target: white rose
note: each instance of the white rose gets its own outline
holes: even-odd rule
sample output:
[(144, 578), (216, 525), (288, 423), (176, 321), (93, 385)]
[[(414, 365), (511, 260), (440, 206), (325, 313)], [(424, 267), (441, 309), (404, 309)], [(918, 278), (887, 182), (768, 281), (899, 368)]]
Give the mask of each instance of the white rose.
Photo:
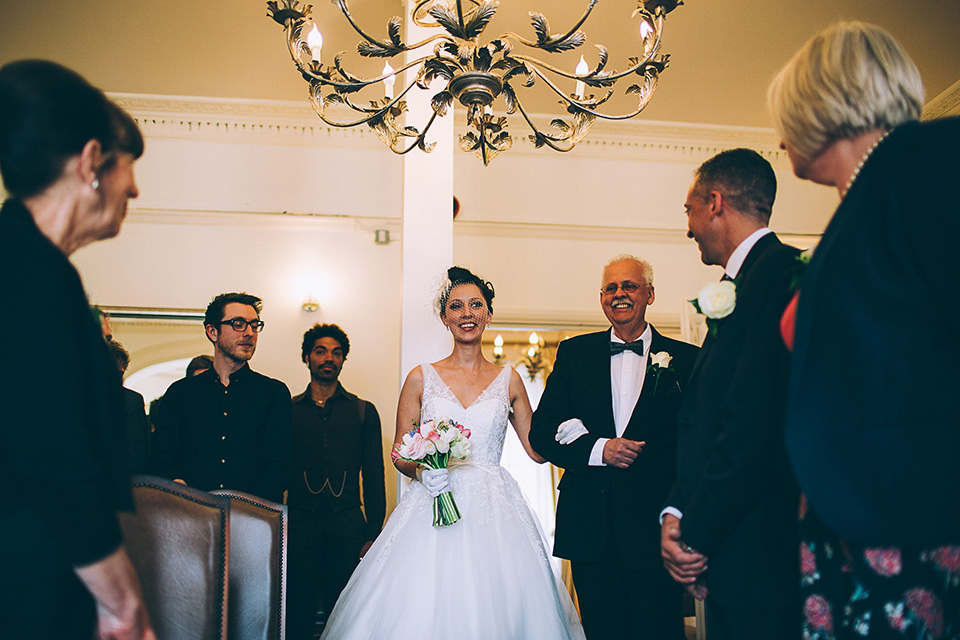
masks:
[(451, 427), (446, 427), (439, 431), (440, 440), (448, 444), (452, 442), (457, 438), (459, 434), (459, 430)]
[(668, 353), (664, 351), (649, 355), (651, 364), (663, 368), (667, 368), (672, 360), (672, 356)]
[(465, 459), (470, 453), (470, 444), (469, 440), (465, 438), (455, 440), (450, 449), (450, 452), (453, 457), (461, 459)]
[(707, 318), (720, 319), (729, 315), (734, 309), (736, 305), (736, 287), (732, 281), (725, 280), (708, 284), (699, 292), (697, 301), (701, 311)]
[(426, 452), (426, 455), (432, 455), (437, 452), (437, 448), (435, 444), (431, 440), (425, 439), (424, 440)]
[(419, 425), (419, 431), (420, 435), (424, 438), (428, 437), (431, 431), (435, 430), (436, 425), (434, 421), (430, 420), (424, 422)]
[(435, 443), (436, 450), (441, 454), (445, 454), (450, 448), (450, 444), (449, 440), (443, 437), (443, 433), (441, 436)]

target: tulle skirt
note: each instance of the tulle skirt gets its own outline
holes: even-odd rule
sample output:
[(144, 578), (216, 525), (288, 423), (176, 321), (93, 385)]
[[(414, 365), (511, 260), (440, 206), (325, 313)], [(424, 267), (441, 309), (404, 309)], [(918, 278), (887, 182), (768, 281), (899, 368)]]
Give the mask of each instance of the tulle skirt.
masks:
[(432, 499), (420, 482), (411, 482), (383, 530), (350, 579), (331, 614), (322, 639), (405, 640), (557, 640), (585, 638), (578, 617), (567, 592), (550, 563), (543, 536), (514, 479), (500, 466), (468, 463), (450, 468), (450, 484), (463, 519), (447, 527), (432, 527)]

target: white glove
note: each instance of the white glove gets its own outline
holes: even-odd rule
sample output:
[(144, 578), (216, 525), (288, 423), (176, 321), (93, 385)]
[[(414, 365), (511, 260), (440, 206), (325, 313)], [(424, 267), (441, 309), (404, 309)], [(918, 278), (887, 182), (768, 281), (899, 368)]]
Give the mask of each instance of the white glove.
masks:
[(423, 468), (418, 471), (418, 477), (433, 499), (445, 492), (450, 491), (448, 469), (435, 469)]
[(573, 442), (583, 435), (588, 433), (588, 429), (584, 425), (580, 419), (573, 418), (565, 421), (559, 425), (557, 432), (554, 439), (562, 445), (566, 445)]

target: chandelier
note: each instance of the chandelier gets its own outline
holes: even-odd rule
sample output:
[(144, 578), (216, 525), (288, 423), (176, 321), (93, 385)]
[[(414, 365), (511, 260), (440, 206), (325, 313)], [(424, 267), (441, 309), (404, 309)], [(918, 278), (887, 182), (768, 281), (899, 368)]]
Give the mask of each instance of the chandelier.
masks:
[[(519, 113), (532, 131), (528, 138), (537, 149), (546, 146), (558, 151), (568, 151), (585, 138), (597, 118), (621, 121), (638, 115), (652, 98), (660, 73), (666, 68), (669, 56), (659, 52), (664, 19), (682, 0), (640, 0), (631, 17), (639, 17), (640, 55), (628, 58), (628, 67), (622, 71), (607, 70), (608, 50), (598, 44), (598, 62), (592, 70), (582, 57), (573, 73), (528, 55), (528, 51), (556, 54), (575, 50), (587, 41), (581, 28), (600, 0), (589, 0), (583, 15), (571, 29), (552, 33), (546, 16), (530, 11), (534, 37), (528, 39), (509, 31), (486, 43), (478, 41), (497, 10), (497, 0), (417, 0), (410, 14), (413, 24), (442, 31), (414, 44), (406, 43), (401, 34), (401, 18), (393, 17), (387, 25), (387, 39), (379, 40), (360, 28), (349, 11), (348, 0), (332, 0), (361, 39), (356, 50), (363, 57), (388, 59), (380, 76), (365, 79), (345, 69), (341, 52), (326, 66), (321, 59), (322, 36), (315, 23), (306, 38), (304, 34), (313, 5), (302, 8), (297, 0), (268, 1), (268, 15), (285, 28), (289, 52), (299, 72), (309, 84), (309, 97), (314, 110), (325, 123), (335, 127), (350, 127), (367, 124), (394, 153), (404, 154), (416, 147), (428, 153), (436, 144), (425, 142), (425, 137), (436, 118), (445, 116), (457, 99), (466, 109), (467, 133), (460, 136), (459, 147), (480, 157), (485, 164), (514, 144), (505, 117), (493, 114), (493, 101), (502, 95), (508, 115)], [(521, 102), (521, 93), (537, 84), (538, 80), (557, 95), (568, 117), (553, 119), (549, 130), (538, 128)], [(398, 121), (408, 108), (404, 97), (415, 85), (419, 90), (434, 91), (431, 102), (432, 113), (421, 128)], [(626, 87), (626, 95), (636, 95), (636, 108), (624, 114), (606, 114), (598, 110), (614, 93), (612, 87), (622, 79), (635, 76), (638, 83)], [(327, 108), (335, 104), (353, 111), (352, 119), (336, 120)], [(393, 68), (388, 61), (411, 51), (424, 54)], [(411, 68), (410, 82), (394, 94), (396, 77)], [(382, 94), (367, 92), (365, 101), (358, 93), (374, 85), (382, 85)], [(560, 87), (565, 78), (574, 82), (574, 91), (568, 94)], [(586, 87), (597, 90), (598, 95), (586, 94)]]

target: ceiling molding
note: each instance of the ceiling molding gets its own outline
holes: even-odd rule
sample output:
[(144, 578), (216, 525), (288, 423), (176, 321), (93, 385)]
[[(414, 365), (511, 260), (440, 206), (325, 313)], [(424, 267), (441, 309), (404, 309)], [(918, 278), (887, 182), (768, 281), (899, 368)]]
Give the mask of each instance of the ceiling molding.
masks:
[[(375, 134), (366, 126), (339, 128), (328, 125), (320, 120), (306, 102), (195, 97), (124, 93), (110, 93), (111, 97), (132, 114), (148, 137), (313, 146), (317, 145), (386, 150)], [(756, 149), (774, 164), (787, 162), (786, 154), (779, 149), (779, 139), (772, 129), (715, 125), (693, 125), (682, 123), (635, 119), (627, 121), (597, 121), (588, 137), (577, 146), (577, 157), (613, 156), (665, 162), (699, 162), (724, 149), (745, 146)], [(511, 153), (544, 155), (530, 141), (521, 121), (512, 121), (514, 144)], [(538, 125), (548, 129), (551, 116), (531, 116)], [(467, 132), (466, 124), (456, 124), (456, 132), (461, 135)]]

